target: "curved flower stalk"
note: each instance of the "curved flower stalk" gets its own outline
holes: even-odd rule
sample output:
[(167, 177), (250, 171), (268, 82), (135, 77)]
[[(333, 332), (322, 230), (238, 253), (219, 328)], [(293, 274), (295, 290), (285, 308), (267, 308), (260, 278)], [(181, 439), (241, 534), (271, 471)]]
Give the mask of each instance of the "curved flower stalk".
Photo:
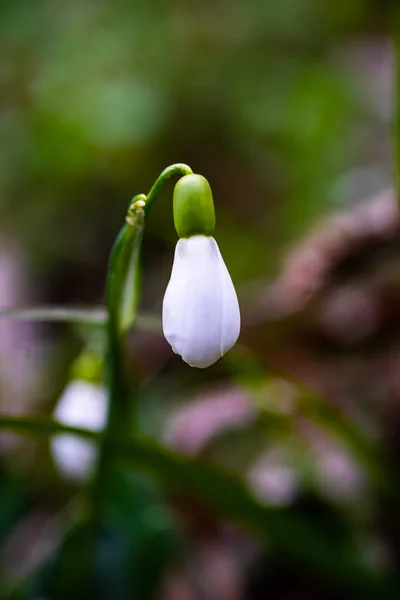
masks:
[(105, 358), (105, 365), (107, 385), (107, 416), (101, 443), (97, 472), (91, 495), (91, 506), (94, 520), (99, 524), (104, 505), (110, 489), (110, 480), (114, 467), (113, 462), (115, 457), (112, 442), (115, 437), (119, 439), (127, 437), (135, 426), (135, 416), (136, 408), (134, 387), (128, 374), (124, 353), (124, 348), (127, 332), (136, 322), (138, 305), (141, 291), (140, 262), (140, 252), (146, 217), (149, 209), (171, 176), (192, 173), (190, 167), (179, 163), (166, 168), (159, 176), (147, 195), (139, 194), (134, 197), (129, 205), (125, 221), (114, 243), (110, 256), (106, 288), (108, 316), (106, 327), (107, 340)]
[(211, 190), (207, 180), (199, 175), (188, 175), (179, 180), (174, 190), (174, 218), (176, 229), (181, 238), (177, 243), (171, 277), (163, 300), (163, 331), (174, 352), (180, 355), (192, 367), (205, 368), (213, 364), (229, 350), (233, 347), (238, 338), (240, 330), (240, 312), (236, 292), (230, 276), (215, 240), (211, 235), (215, 224), (214, 208)]
[[(97, 432), (101, 431), (105, 426), (107, 415), (107, 391), (102, 385), (79, 379), (75, 379), (68, 384), (61, 396), (54, 412), (54, 416), (61, 424), (85, 428)], [(65, 478), (78, 481), (83, 481), (91, 477), (95, 470), (98, 454), (98, 450), (95, 443), (67, 434), (60, 434), (53, 437), (50, 442), (53, 459), (58, 470)]]

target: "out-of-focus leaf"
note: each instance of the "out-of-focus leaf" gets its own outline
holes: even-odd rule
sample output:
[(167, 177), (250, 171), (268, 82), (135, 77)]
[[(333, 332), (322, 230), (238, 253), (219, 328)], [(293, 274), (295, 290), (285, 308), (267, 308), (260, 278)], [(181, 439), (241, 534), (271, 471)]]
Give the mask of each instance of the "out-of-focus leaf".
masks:
[(208, 503), (222, 515), (240, 524), (267, 543), (271, 544), (293, 564), (297, 564), (338, 589), (361, 594), (365, 598), (394, 598), (396, 593), (400, 593), (400, 588), (384, 575), (368, 569), (350, 548), (342, 547), (334, 536), (325, 535), (322, 529), (314, 526), (312, 518), (308, 519), (298, 515), (295, 510), (270, 508), (260, 503), (238, 478), (197, 459), (180, 456), (142, 441), (135, 440), (133, 445), (120, 448), (122, 455), (136, 466), (152, 473), (163, 481), (164, 485), (187, 492)]
[[(100, 522), (84, 518), (69, 529), (58, 550), (42, 568), (17, 588), (20, 595), (24, 589), (28, 598), (44, 597), (58, 600), (95, 598), (99, 600), (124, 600), (132, 598), (147, 600), (154, 598), (162, 582), (165, 571), (176, 559), (181, 550), (181, 546), (177, 530), (157, 486), (149, 479), (122, 469), (116, 469), (110, 482), (111, 490)], [(16, 592), (6, 598), (17, 598)]]
[[(295, 564), (339, 590), (360, 595), (364, 598), (381, 600), (396, 598), (400, 593), (400, 586), (388, 575), (372, 570), (364, 564), (361, 558), (355, 555), (352, 548), (347, 548), (337, 543), (337, 538), (315, 526), (311, 518), (306, 518), (290, 508), (281, 509), (267, 507), (257, 500), (238, 477), (195, 458), (182, 456), (140, 438), (134, 438), (126, 443), (115, 441), (114, 446), (120, 457), (137, 469), (152, 475), (168, 489), (181, 490), (209, 504), (224, 517), (239, 524), (268, 544), (272, 544), (291, 564)], [(7, 425), (9, 429), (30, 435), (35, 434), (48, 435), (61, 431), (80, 434), (90, 438), (97, 437), (92, 432), (63, 426), (48, 420), (22, 419), (1, 417), (0, 427)]]
[(0, 496), (0, 545), (15, 525), (21, 510), (27, 499), (27, 493), (17, 476), (7, 472), (0, 473), (0, 487), (1, 491)]

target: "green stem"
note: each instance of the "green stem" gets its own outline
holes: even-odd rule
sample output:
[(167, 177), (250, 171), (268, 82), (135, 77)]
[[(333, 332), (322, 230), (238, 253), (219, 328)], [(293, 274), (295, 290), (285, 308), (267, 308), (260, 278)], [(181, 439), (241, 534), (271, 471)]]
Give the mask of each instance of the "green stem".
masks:
[(171, 176), (176, 175), (182, 176), (194, 173), (188, 165), (181, 163), (177, 163), (166, 168), (162, 172), (152, 187), (148, 195), (147, 196), (145, 209), (146, 215), (150, 207), (156, 198), (160, 193), (163, 188), (168, 181)]
[(104, 308), (101, 307), (88, 309), (71, 308), (67, 307), (50, 305), (50, 306), (31, 307), (16, 309), (12, 309), (0, 311), (0, 319), (25, 321), (50, 322), (69, 322), (91, 326), (104, 326), (106, 322), (107, 314)]
[[(107, 312), (104, 307), (99, 307), (91, 309), (77, 308), (72, 308), (61, 306), (50, 305), (46, 306), (7, 309), (0, 312), (0, 320), (43, 322), (51, 322), (70, 323), (98, 327), (104, 327), (107, 322)], [(135, 323), (135, 328), (151, 333), (161, 333), (161, 323), (160, 319), (150, 314), (142, 313), (137, 315)]]
[(108, 492), (113, 471), (113, 462), (115, 457), (111, 443), (112, 439), (126, 439), (130, 431), (134, 406), (134, 400), (124, 361), (124, 346), (126, 333), (136, 320), (138, 301), (140, 295), (139, 266), (140, 248), (144, 226), (143, 195), (132, 199), (125, 223), (117, 237), (111, 252), (106, 286), (107, 294), (108, 319), (106, 326), (107, 341), (106, 354), (106, 374), (108, 389), (108, 417), (101, 444), (98, 468), (92, 491), (92, 513), (95, 521), (99, 521), (103, 512), (103, 503), (107, 502)]
[(107, 303), (109, 316), (107, 323), (107, 355), (109, 395), (109, 425), (112, 430), (129, 428), (131, 415), (129, 393), (129, 383), (124, 362), (124, 344), (126, 334), (136, 321), (141, 288), (140, 275), (140, 249), (144, 228), (143, 195), (134, 198), (130, 206), (125, 224), (122, 228), (115, 242), (110, 258), (107, 282)]

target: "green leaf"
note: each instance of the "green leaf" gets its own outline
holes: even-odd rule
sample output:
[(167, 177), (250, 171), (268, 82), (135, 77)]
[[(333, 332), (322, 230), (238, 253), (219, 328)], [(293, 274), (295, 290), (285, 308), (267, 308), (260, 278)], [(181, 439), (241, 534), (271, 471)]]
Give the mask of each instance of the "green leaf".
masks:
[[(198, 458), (183, 456), (141, 438), (134, 438), (127, 442), (113, 441), (115, 452), (137, 470), (151, 474), (167, 488), (185, 492), (208, 504), (224, 517), (240, 525), (264, 542), (271, 545), (285, 556), (288, 561), (323, 580), (342, 592), (357, 594), (364, 598), (380, 600), (399, 597), (400, 589), (389, 576), (370, 570), (355, 556), (352, 549), (345, 550), (335, 539), (313, 525), (313, 521), (304, 517), (291, 508), (271, 508), (260, 502), (238, 477), (204, 462)], [(28, 435), (37, 434), (47, 436), (57, 432), (68, 432), (94, 439), (99, 437), (92, 432), (62, 425), (46, 419), (6, 417), (1, 416), (0, 427)]]

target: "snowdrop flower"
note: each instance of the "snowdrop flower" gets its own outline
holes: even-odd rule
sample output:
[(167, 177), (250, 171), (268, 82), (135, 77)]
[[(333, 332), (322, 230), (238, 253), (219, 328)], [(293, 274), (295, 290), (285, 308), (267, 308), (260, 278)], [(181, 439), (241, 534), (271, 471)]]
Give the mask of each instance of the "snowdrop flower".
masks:
[(188, 175), (180, 179), (174, 190), (174, 219), (176, 229), (181, 238), (177, 243), (171, 277), (163, 300), (163, 325), (164, 335), (175, 353), (191, 366), (202, 368), (210, 366), (228, 351), (236, 343), (240, 329), (240, 312), (236, 293), (230, 276), (215, 240), (211, 235), (215, 224), (214, 208), (211, 190), (207, 180), (199, 175)]
[[(54, 418), (62, 424), (84, 428), (94, 431), (101, 431), (105, 425), (107, 414), (107, 395), (104, 387), (87, 381), (78, 379), (70, 382), (61, 396), (54, 413)], [(83, 481), (90, 477), (93, 473), (96, 465), (98, 451), (95, 443), (69, 434), (57, 434), (51, 440), (51, 449), (54, 461), (60, 473), (68, 479)]]

